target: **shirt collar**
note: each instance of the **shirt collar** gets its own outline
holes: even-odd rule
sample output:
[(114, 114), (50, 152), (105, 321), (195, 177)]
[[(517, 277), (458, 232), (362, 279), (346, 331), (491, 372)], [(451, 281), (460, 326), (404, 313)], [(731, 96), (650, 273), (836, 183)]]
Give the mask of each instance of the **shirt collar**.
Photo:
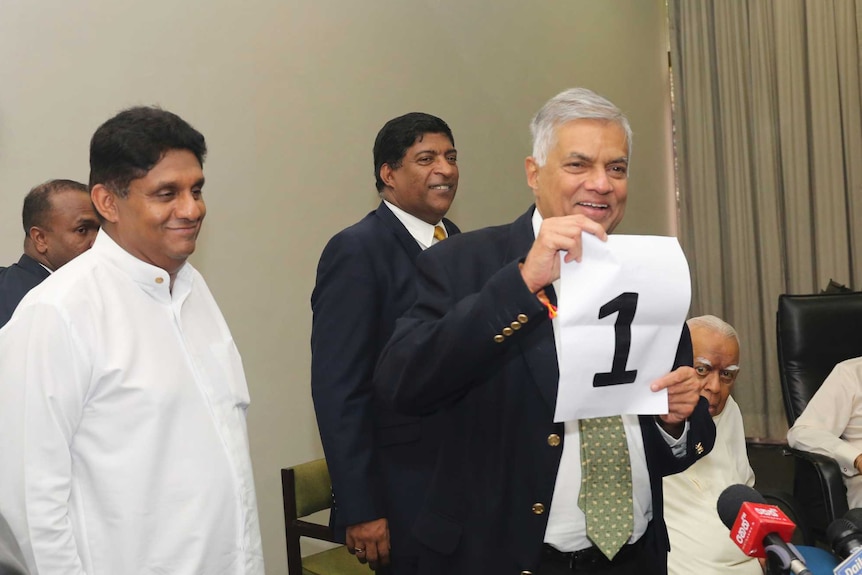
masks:
[(148, 263), (132, 255), (117, 243), (104, 229), (100, 229), (91, 249), (96, 255), (103, 258), (124, 273), (142, 289), (156, 299), (168, 303), (172, 300), (184, 299), (186, 295), (190, 292), (193, 275), (193, 268), (186, 262), (178, 271), (174, 282), (173, 293), (171, 293), (170, 278), (168, 272), (161, 268)]
[(532, 220), (532, 224), (534, 233), (534, 237), (537, 237), (543, 222), (543, 218), (539, 212), (538, 208), (536, 207), (533, 212)]
[[(434, 231), (435, 225), (432, 225), (403, 210), (386, 200), (383, 200), (386, 205), (405, 227), (410, 234), (424, 250), (434, 243)], [(441, 225), (442, 220), (436, 224)], [(448, 237), (448, 229), (446, 231)]]

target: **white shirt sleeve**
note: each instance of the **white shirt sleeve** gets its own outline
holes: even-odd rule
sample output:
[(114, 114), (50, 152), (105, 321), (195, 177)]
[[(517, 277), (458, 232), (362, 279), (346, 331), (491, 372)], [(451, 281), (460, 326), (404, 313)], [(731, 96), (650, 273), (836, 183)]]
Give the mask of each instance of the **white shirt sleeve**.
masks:
[(0, 454), (10, 450), (11, 458), (3, 457), (5, 479), (0, 486), (4, 513), (21, 545), (30, 571), (44, 575), (57, 574), (72, 575), (84, 572), (69, 513), (72, 459), (70, 444), (85, 407), (89, 378), (82, 361), (85, 351), (55, 307), (37, 304), (25, 307), (0, 335), (0, 347), (3, 357), (0, 376), (5, 388), (3, 394), (15, 394), (24, 401), (13, 403), (16, 413), (3, 412), (4, 420), (0, 425), (0, 435), (15, 439), (0, 449)]
[(862, 453), (862, 449), (850, 443), (846, 437), (849, 428), (858, 428), (862, 421), (859, 389), (860, 385), (859, 370), (862, 365), (858, 360), (851, 360), (837, 365), (826, 379), (788, 433), (788, 443), (793, 448), (833, 457), (839, 464), (843, 474), (849, 477), (858, 474), (854, 464), (856, 458)]

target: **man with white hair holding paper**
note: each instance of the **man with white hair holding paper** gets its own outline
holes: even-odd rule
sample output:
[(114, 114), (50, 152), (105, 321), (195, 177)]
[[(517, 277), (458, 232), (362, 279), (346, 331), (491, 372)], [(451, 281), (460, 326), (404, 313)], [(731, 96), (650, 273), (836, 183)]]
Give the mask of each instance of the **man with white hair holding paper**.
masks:
[(689, 334), (680, 320), (678, 349), (667, 349), (667, 363), (673, 370), (649, 384), (653, 392), (667, 391), (668, 411), (661, 415), (629, 415), (555, 422), (554, 414), (560, 377), (557, 359), (556, 287), (562, 262), (581, 261), (583, 232), (605, 240), (622, 219), (626, 200), (631, 133), (627, 119), (616, 106), (589, 90), (577, 88), (560, 93), (543, 106), (531, 124), (534, 140), (533, 155), (526, 159), (526, 179), (535, 196), (535, 205), (513, 223), (456, 236), (417, 258), (417, 303), (399, 323), (379, 362), (374, 383), (403, 413), (426, 414), (446, 409), (451, 423), (444, 431), (435, 478), (413, 531), (422, 547), (419, 573), (613, 573), (666, 573), (667, 533), (662, 514), (661, 476), (681, 471), (711, 450), (714, 429), (693, 368)]

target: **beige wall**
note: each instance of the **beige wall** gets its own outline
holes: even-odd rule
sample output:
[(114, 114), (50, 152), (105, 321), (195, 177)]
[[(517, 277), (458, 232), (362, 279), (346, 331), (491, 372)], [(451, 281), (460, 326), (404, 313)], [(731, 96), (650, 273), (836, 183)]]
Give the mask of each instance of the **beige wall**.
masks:
[(447, 119), (455, 134), (463, 178), (451, 216), (464, 230), (511, 220), (525, 209), (532, 199), (523, 177), (523, 159), (529, 152), (528, 119), (546, 99), (564, 88), (582, 84), (606, 95), (629, 114), (636, 136), (628, 215), (620, 231), (631, 233), (669, 233), (675, 228), (671, 187), (664, 0), (570, 1), (464, 0), (254, 0), (244, 3), (215, 0), (151, 0), (143, 3), (108, 0), (0, 0), (0, 263), (7, 265), (21, 253), (20, 205), (29, 187), (48, 178), (67, 177), (87, 181), (88, 138), (100, 123), (127, 105), (157, 103), (183, 116), (204, 133), (211, 151), (206, 165), (208, 216), (194, 264), (204, 273), (227, 318), (244, 359), (253, 400), (249, 424), (269, 574), (285, 572), (278, 468), (321, 456), (309, 390), (310, 297), (318, 255), (329, 237), (376, 206), (370, 150), (377, 130), (388, 118), (419, 109)]

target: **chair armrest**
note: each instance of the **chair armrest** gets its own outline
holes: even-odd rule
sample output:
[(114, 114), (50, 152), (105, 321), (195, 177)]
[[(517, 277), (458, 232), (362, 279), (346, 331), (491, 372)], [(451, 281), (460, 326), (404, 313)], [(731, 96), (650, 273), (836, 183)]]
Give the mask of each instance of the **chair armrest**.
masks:
[(807, 518), (807, 515), (801, 505), (792, 494), (778, 490), (764, 490), (760, 492), (769, 504), (779, 507), (796, 525), (797, 529), (791, 542), (797, 545), (815, 546), (815, 539)]
[(295, 534), (302, 537), (309, 537), (315, 539), (336, 543), (333, 531), (329, 526), (310, 522), (299, 519), (295, 519), (288, 527)]
[[(848, 511), (847, 494), (839, 464), (832, 457), (787, 447), (784, 452), (794, 457), (796, 464), (796, 472), (794, 480), (794, 496), (809, 510), (812, 527), (819, 534), (825, 534), (825, 529), (834, 519), (842, 517)], [(819, 499), (821, 503), (817, 505), (812, 505), (812, 499)]]

